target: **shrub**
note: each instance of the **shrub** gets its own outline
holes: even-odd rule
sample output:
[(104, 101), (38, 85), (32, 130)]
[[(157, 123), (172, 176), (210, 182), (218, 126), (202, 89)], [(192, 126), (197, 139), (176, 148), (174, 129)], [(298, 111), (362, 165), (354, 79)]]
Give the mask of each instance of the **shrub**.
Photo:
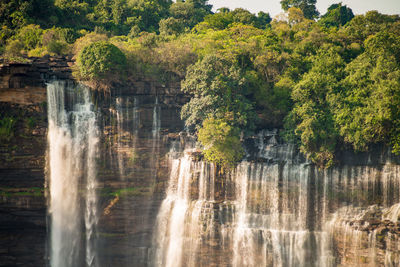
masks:
[(228, 124), (225, 119), (216, 119), (211, 117), (204, 120), (202, 127), (198, 133), (198, 138), (200, 142), (204, 147), (203, 153), (206, 160), (217, 164), (226, 168), (234, 167), (242, 158), (244, 153), (239, 137), (240, 133), (239, 129)]
[(102, 41), (107, 41), (108, 39), (107, 35), (103, 34), (98, 34), (94, 32), (90, 33), (85, 35), (85, 34), (85, 31), (81, 31), (80, 34), (84, 35), (78, 39), (76, 41), (74, 45), (74, 53), (77, 57), (84, 47), (85, 47), (92, 43)]
[(54, 40), (47, 45), (47, 48), (48, 52), (57, 54), (58, 55), (66, 54), (68, 50), (68, 47), (66, 43), (60, 41)]
[(16, 34), (15, 39), (22, 41), (23, 45), (23, 48), (27, 51), (35, 48), (41, 44), (43, 31), (40, 27), (41, 26), (37, 25), (31, 24), (21, 28), (17, 35)]
[(82, 77), (92, 79), (100, 78), (104, 78), (108, 75), (113, 74), (119, 74), (123, 73), (126, 66), (126, 58), (119, 48), (114, 45), (104, 41), (100, 41), (91, 44), (83, 48), (83, 49), (79, 54), (77, 63), (78, 63), (79, 70)]
[(163, 19), (161, 20), (159, 24), (159, 30), (161, 35), (178, 35), (183, 32), (184, 32), (185, 28), (184, 21), (170, 17), (171, 18)]
[(14, 135), (14, 128), (16, 121), (14, 118), (10, 117), (5, 117), (2, 119), (0, 119), (0, 140), (5, 141), (10, 141), (11, 139)]
[(38, 47), (34, 49), (33, 49), (28, 52), (28, 56), (31, 57), (42, 57), (50, 53), (48, 51), (45, 47)]
[(17, 56), (21, 54), (21, 50), (22, 50), (24, 45), (23, 44), (21, 40), (17, 39), (13, 40), (9, 40), (5, 48), (5, 54), (8, 56)]

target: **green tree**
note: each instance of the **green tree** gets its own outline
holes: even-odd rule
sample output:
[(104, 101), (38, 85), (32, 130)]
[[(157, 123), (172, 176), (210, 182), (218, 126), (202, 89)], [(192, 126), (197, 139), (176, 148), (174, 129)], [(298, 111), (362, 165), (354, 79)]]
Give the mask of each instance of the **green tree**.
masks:
[(188, 0), (186, 1), (178, 1), (172, 4), (169, 10), (171, 16), (176, 19), (182, 20), (186, 26), (190, 29), (203, 20), (206, 15), (211, 14), (211, 6), (207, 4), (208, 0)]
[(204, 18), (204, 22), (211, 28), (217, 30), (222, 30), (227, 28), (234, 23), (238, 23), (246, 25), (250, 25), (264, 30), (271, 21), (271, 18), (268, 13), (259, 12), (257, 16), (244, 9), (240, 8), (236, 8), (235, 10), (231, 11), (228, 9), (219, 9), (218, 13), (208, 15)]
[(217, 164), (226, 168), (230, 168), (236, 165), (237, 162), (241, 160), (244, 155), (244, 151), (239, 137), (240, 133), (240, 129), (232, 126), (224, 119), (218, 119), (210, 117), (205, 120), (204, 121), (198, 133), (198, 139), (204, 148), (203, 153), (206, 160)]
[(352, 9), (348, 8), (346, 5), (342, 5), (342, 3), (338, 3), (340, 4), (333, 4), (328, 8), (327, 13), (323, 15), (319, 21), (319, 23), (327, 27), (336, 27), (343, 26), (354, 18), (354, 13), (353, 15)]
[(303, 12), (305, 18), (310, 19), (314, 19), (318, 17), (319, 13), (316, 8), (316, 0), (282, 0), (280, 1), (283, 11), (288, 11), (291, 7), (295, 7), (301, 9)]
[(43, 30), (41, 29), (39, 25), (30, 24), (30, 25), (25, 26), (20, 29), (15, 36), (12, 37), (12, 39), (18, 40), (22, 42), (24, 51), (28, 51), (37, 47), (41, 45), (42, 41)]
[(325, 47), (318, 51), (317, 55), (313, 57), (313, 64), (311, 70), (303, 76), (302, 80), (295, 86), (292, 95), (295, 104), (291, 115), (297, 122), (294, 131), (301, 141), (300, 150), (311, 160), (321, 166), (329, 166), (333, 164), (334, 160), (334, 154), (338, 138), (338, 134), (332, 110), (332, 105), (336, 105), (330, 101), (333, 94), (339, 90), (341, 80), (344, 76), (344, 61), (338, 53), (336, 47), (327, 48)]
[(159, 31), (161, 35), (178, 35), (184, 32), (185, 30), (185, 24), (183, 20), (174, 18), (172, 17), (170, 17), (166, 19), (162, 19), (159, 24)]
[(243, 72), (237, 66), (222, 58), (212, 55), (210, 55), (188, 68), (185, 80), (182, 81), (182, 91), (193, 95), (189, 103), (184, 105), (181, 115), (185, 120), (187, 126), (192, 126), (199, 128), (204, 120), (211, 115), (217, 118), (228, 117), (233, 125), (241, 126), (243, 130), (249, 129), (253, 129), (256, 116), (254, 112), (252, 103), (245, 97), (249, 89)]
[(335, 116), (337, 123), (340, 127), (340, 133), (346, 142), (352, 144), (355, 150), (359, 150), (363, 151), (367, 150), (370, 144), (381, 142), (391, 143), (395, 152), (399, 153), (399, 149), (400, 105), (400, 66), (399, 62), (400, 50), (400, 38), (396, 35), (383, 31), (374, 36), (368, 38), (365, 42), (366, 51), (358, 57), (346, 67), (346, 72), (347, 76), (343, 83), (344, 90), (340, 92), (336, 100), (338, 107), (335, 111)]
[[(364, 15), (360, 15), (356, 16), (348, 23), (344, 29), (344, 32), (352, 42), (356, 42), (362, 44), (368, 37), (377, 33), (381, 31), (388, 30), (391, 25), (395, 25), (395, 23), (400, 21), (400, 17), (397, 15), (387, 15), (381, 14), (376, 11), (369, 11)], [(389, 29), (395, 32), (399, 32), (398, 27)]]
[[(190, 101), (182, 107), (181, 115), (187, 126), (194, 128), (198, 131), (198, 135), (200, 142), (206, 147), (205, 154), (207, 159), (220, 164), (227, 165), (231, 165), (237, 162), (242, 156), (242, 150), (238, 149), (240, 142), (239, 134), (243, 133), (246, 134), (253, 130), (256, 117), (251, 101), (245, 96), (248, 89), (248, 84), (243, 73), (238, 67), (223, 59), (213, 55), (209, 55), (188, 68), (187, 74), (185, 79), (182, 83), (182, 91), (193, 95)], [(216, 130), (215, 134), (211, 133)]]
[(19, 28), (27, 25), (28, 24), (38, 24), (42, 26), (50, 26), (54, 17), (55, 8), (52, 0), (4, 0), (0, 2), (0, 26), (6, 26), (11, 29)]
[(119, 48), (112, 44), (102, 41), (98, 42), (94, 42), (83, 48), (78, 57), (77, 62), (79, 67), (80, 73), (83, 78), (94, 79), (104, 78), (111, 75), (118, 75), (118, 78), (125, 71), (126, 63), (126, 58)]

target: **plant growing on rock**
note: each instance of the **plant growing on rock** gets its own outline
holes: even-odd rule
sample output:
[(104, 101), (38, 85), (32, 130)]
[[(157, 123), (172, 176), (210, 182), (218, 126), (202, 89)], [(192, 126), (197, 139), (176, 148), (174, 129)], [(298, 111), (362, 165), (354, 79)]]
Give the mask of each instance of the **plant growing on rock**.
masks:
[(241, 160), (244, 154), (244, 151), (240, 141), (240, 129), (232, 126), (224, 119), (218, 119), (210, 117), (204, 120), (202, 127), (198, 133), (198, 139), (204, 147), (203, 153), (206, 160), (227, 168), (234, 166), (237, 162)]
[(82, 49), (78, 56), (77, 62), (79, 69), (80, 74), (82, 78), (93, 80), (94, 79), (103, 79), (109, 77), (112, 75), (119, 75), (123, 73), (126, 66), (126, 57), (124, 54), (119, 48), (112, 44), (104, 41), (94, 42), (95, 43), (90, 44)]

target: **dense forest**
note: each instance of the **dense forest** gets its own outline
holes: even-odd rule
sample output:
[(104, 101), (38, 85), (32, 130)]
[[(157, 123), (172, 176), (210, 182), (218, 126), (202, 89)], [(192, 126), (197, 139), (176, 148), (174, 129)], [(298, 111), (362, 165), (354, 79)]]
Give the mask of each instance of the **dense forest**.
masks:
[(71, 55), (76, 59), (75, 74), (81, 80), (106, 82), (113, 79), (124, 80), (139, 73), (165, 81), (181, 81), (182, 90), (193, 97), (182, 109), (181, 115), (190, 131), (194, 132), (203, 146), (206, 159), (228, 167), (233, 165), (243, 157), (242, 141), (259, 129), (278, 128), (285, 141), (297, 143), (304, 154), (321, 167), (328, 167), (335, 163), (335, 153), (343, 148), (366, 152), (374, 143), (389, 145), (394, 153), (400, 153), (400, 16), (386, 15), (373, 11), (355, 17), (350, 7), (340, 4), (331, 5), (325, 14), (320, 15), (315, 6), (316, 0), (281, 0), (283, 13), (272, 20), (268, 13), (261, 12), (256, 15), (244, 9), (221, 8), (214, 13), (206, 0), (179, 0), (175, 2), (168, 0), (6, 0), (0, 2), (0, 52), (6, 61), (28, 61), (30, 57), (40, 57), (48, 55)]

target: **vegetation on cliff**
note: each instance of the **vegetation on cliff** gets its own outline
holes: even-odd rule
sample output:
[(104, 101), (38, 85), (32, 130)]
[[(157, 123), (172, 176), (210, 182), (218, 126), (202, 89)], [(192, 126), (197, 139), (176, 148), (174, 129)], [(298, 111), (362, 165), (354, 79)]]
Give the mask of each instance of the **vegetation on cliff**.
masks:
[(267, 12), (255, 15), (244, 9), (230, 10), (224, 7), (213, 14), (206, 0), (168, 1), (163, 0), (117, 1), (65, 1), (10, 0), (0, 3), (0, 22), (2, 29), (0, 37), (1, 50), (6, 57), (13, 58), (23, 55), (40, 56), (47, 54), (75, 54), (82, 78), (90, 79), (105, 78), (111, 73), (130, 77), (139, 73), (163, 80), (182, 80), (182, 90), (193, 97), (182, 109), (182, 117), (189, 129), (198, 134), (208, 160), (231, 166), (244, 155), (239, 141), (259, 128), (280, 128), (285, 140), (298, 143), (301, 150), (308, 158), (321, 166), (334, 164), (336, 151), (350, 146), (357, 151), (364, 151), (377, 142), (391, 145), (394, 152), (400, 153), (400, 21), (399, 15), (384, 15), (374, 11), (355, 16), (350, 8), (342, 4), (333, 4), (321, 18), (313, 0), (282, 0), (281, 5), (286, 12), (272, 20)]
[(96, 78), (106, 78), (107, 75), (118, 75), (124, 72), (126, 65), (126, 58), (119, 48), (112, 44), (103, 41), (99, 41), (90, 44), (84, 47), (80, 52), (77, 59), (77, 63), (79, 68), (80, 73), (83, 78), (87, 78), (91, 79)]

